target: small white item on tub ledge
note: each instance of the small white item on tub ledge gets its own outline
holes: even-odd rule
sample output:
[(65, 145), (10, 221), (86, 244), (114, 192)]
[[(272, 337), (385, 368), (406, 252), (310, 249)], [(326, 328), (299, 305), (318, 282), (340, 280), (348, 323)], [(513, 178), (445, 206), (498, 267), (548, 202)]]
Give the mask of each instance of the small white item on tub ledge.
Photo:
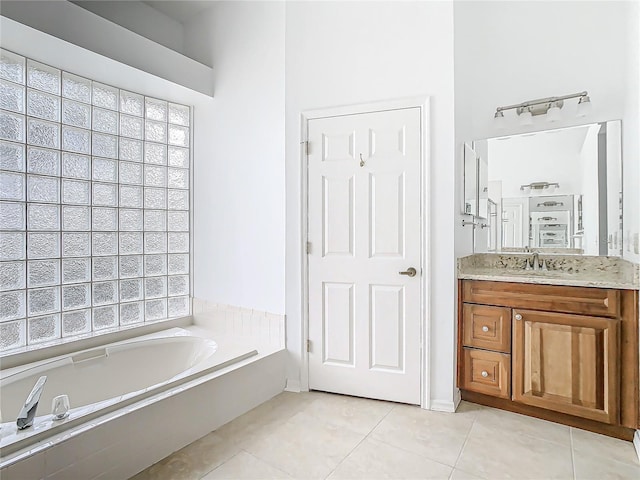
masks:
[(52, 401), (52, 413), (54, 421), (58, 421), (64, 419), (69, 416), (70, 403), (68, 395), (63, 394), (55, 397)]

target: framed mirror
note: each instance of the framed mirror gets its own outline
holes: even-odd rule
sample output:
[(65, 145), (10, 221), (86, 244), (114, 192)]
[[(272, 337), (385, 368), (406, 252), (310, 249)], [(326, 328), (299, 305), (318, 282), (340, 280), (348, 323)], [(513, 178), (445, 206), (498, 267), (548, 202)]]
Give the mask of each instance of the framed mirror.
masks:
[(621, 122), (617, 120), (571, 127), (467, 142), (476, 159), (475, 171), (477, 194), (475, 203), (467, 201), (465, 155), (465, 202), (477, 207), (477, 217), (485, 220), (486, 228), (477, 228), (474, 237), (474, 251), (479, 252), (519, 252), (531, 249), (549, 253), (620, 256), (622, 252), (622, 187)]

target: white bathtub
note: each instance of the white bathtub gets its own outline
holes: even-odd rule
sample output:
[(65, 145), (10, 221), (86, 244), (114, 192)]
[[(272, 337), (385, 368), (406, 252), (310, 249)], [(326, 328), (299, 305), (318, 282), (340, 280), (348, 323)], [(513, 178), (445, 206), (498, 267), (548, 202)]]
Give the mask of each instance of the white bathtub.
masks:
[[(174, 328), (165, 331), (18, 367), (0, 373), (0, 406), (3, 417), (0, 433), (0, 446), (3, 457), (28, 447), (65, 430), (169, 389), (173, 389), (186, 382), (244, 360), (257, 354), (256, 350), (248, 346), (226, 345), (221, 348), (214, 340), (198, 336), (188, 329)], [(17, 430), (15, 420), (24, 402), (36, 381), (41, 375), (46, 375), (47, 379), (39, 404), (36, 418), (33, 426), (21, 431)], [(61, 421), (52, 421), (51, 408), (52, 398), (62, 394), (69, 395), (71, 408), (69, 417)]]

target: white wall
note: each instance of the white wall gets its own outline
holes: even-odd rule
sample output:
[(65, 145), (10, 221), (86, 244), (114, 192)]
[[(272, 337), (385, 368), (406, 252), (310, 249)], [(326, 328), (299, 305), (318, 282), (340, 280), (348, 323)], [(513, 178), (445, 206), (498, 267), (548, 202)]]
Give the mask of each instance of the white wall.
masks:
[(210, 58), (215, 66), (215, 93), (205, 128), (197, 131), (209, 145), (210, 153), (208, 157), (196, 156), (194, 196), (195, 212), (195, 296), (206, 300), (276, 313), (285, 313), (284, 269), (285, 258), (284, 109), (284, 55), (285, 11), (283, 2), (217, 2), (214, 7), (185, 26), (185, 48), (187, 53)]
[(123, 1), (105, 0), (75, 1), (71, 2), (127, 29), (175, 51), (184, 53), (183, 44), (184, 30), (182, 24), (141, 1)]
[[(566, 2), (520, 1), (516, 2), (456, 1), (454, 5), (455, 22), (456, 126), (456, 146), (464, 140), (499, 136), (549, 128), (543, 117), (535, 118), (533, 127), (518, 126), (513, 110), (504, 114), (510, 122), (506, 130), (496, 130), (492, 122), (496, 107), (549, 96), (566, 94), (587, 90), (593, 103), (593, 111), (588, 117), (579, 119), (574, 116), (576, 100), (567, 101), (562, 112), (564, 117), (554, 128), (615, 119), (623, 119), (625, 186), (625, 231), (638, 232), (640, 221), (637, 186), (640, 182), (638, 152), (638, 5), (631, 2)], [(456, 230), (457, 254), (470, 251), (469, 230)], [(458, 166), (463, 163), (456, 148)]]
[(640, 137), (638, 133), (640, 129), (640, 2), (635, 1), (630, 3), (625, 25), (627, 34), (626, 44), (627, 48), (625, 62), (627, 66), (627, 72), (625, 86), (625, 107), (622, 124), (623, 150), (623, 204), (624, 216), (623, 220), (624, 240), (623, 257), (640, 264), (640, 187)]
[(287, 195), (286, 286), (287, 340), (290, 357), (288, 376), (292, 388), (300, 378), (299, 364), (302, 344), (301, 246), (300, 115), (304, 110), (423, 95), (431, 96), (431, 121), (430, 142), (432, 211), (428, 214), (432, 231), (431, 267), (433, 275), (429, 286), (432, 304), (433, 340), (429, 347), (433, 364), (431, 397), (434, 402), (452, 403), (454, 394), (455, 257), (451, 240), (453, 233), (454, 209), (460, 202), (454, 197), (453, 131), (453, 15), (451, 2), (296, 2), (286, 3), (286, 189)]

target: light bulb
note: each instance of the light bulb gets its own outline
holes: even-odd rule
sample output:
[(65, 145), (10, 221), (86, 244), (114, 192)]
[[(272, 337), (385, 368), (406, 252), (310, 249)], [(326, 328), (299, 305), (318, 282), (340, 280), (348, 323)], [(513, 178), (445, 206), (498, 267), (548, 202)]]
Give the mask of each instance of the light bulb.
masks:
[(533, 123), (532, 115), (531, 111), (528, 109), (523, 111), (520, 115), (520, 124), (524, 126), (532, 125)]
[(555, 122), (561, 120), (562, 114), (561, 116), (561, 111), (557, 104), (552, 104), (552, 105), (547, 112), (547, 121), (551, 123), (551, 122)]
[(580, 97), (577, 107), (576, 115), (579, 117), (583, 117), (587, 115), (591, 112), (592, 105), (589, 97), (585, 95), (585, 96)]
[(494, 124), (497, 129), (504, 129), (506, 126), (506, 121), (504, 117), (504, 115), (502, 111), (496, 111), (496, 112), (494, 116)]

